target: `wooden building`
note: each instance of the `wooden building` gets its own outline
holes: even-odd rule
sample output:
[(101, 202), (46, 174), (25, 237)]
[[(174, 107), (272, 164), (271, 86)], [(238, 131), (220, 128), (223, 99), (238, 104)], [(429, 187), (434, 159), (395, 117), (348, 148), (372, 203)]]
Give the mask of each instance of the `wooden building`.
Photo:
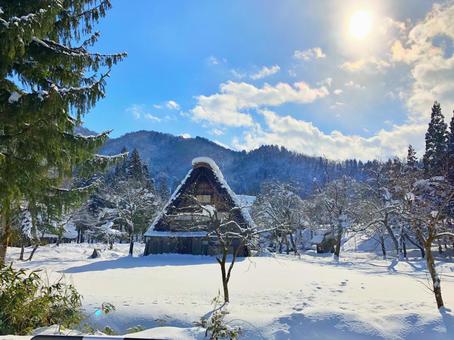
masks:
[[(253, 226), (253, 222), (247, 209), (242, 207), (239, 199), (226, 182), (219, 168), (212, 159), (205, 157), (197, 157), (192, 162), (192, 167), (161, 212), (155, 219), (148, 230), (144, 235), (146, 244), (144, 255), (164, 253), (178, 253), (200, 255), (216, 255), (219, 251), (216, 237), (208, 237), (210, 221), (209, 213), (199, 205), (215, 208), (219, 216), (233, 220), (243, 227)], [(238, 251), (240, 256), (246, 256), (250, 253), (246, 247), (242, 246)], [(241, 242), (234, 240), (232, 248), (237, 248)]]

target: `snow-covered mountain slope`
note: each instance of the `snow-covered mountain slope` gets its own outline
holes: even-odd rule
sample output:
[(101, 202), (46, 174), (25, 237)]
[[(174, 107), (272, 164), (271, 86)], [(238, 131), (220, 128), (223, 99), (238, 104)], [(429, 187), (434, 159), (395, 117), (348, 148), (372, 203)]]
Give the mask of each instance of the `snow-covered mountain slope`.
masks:
[(312, 191), (315, 179), (323, 182), (328, 178), (333, 179), (343, 175), (348, 175), (359, 179), (363, 176), (360, 162), (348, 161), (341, 163), (329, 162), (319, 157), (314, 157), (298, 154), (276, 146), (264, 146), (249, 152), (230, 150), (204, 138), (185, 138), (152, 131), (137, 131), (107, 141), (100, 152), (106, 154), (117, 154), (125, 147), (130, 151), (136, 148), (149, 168), (156, 181), (165, 181), (171, 189), (175, 189), (191, 166), (192, 159), (202, 156), (210, 157), (219, 165), (228, 183), (236, 193), (256, 195), (263, 181), (276, 180), (298, 184), (299, 189), (303, 195)]
[[(417, 259), (407, 261), (383, 260), (373, 254), (348, 252), (342, 253), (340, 263), (333, 262), (332, 257), (308, 252), (299, 258), (293, 256), (261, 257), (241, 259), (233, 269), (231, 285), (230, 321), (244, 328), (243, 338), (254, 339), (451, 339), (454, 333), (454, 316), (448, 311), (442, 315), (437, 310), (433, 295), (427, 288), (427, 276), (423, 262)], [(127, 244), (115, 245), (111, 252), (102, 245), (74, 244), (63, 244), (58, 247), (52, 245), (39, 248), (32, 262), (15, 262), (15, 266), (32, 269), (44, 269), (43, 274), (55, 280), (63, 275), (68, 282), (73, 282), (84, 298), (83, 303), (92, 323), (101, 328), (108, 325), (121, 334), (128, 328), (139, 325), (146, 328), (164, 326), (185, 328), (184, 333), (198, 338), (192, 324), (212, 309), (211, 300), (217, 295), (221, 285), (219, 267), (213, 257), (181, 255), (153, 255), (146, 257), (138, 256), (142, 250), (140, 246), (136, 247), (136, 257), (127, 257)], [(440, 262), (437, 266), (442, 274), (442, 289), (447, 306), (454, 308), (454, 263)], [(113, 303), (118, 310), (105, 316), (95, 316), (95, 310), (104, 302)], [(92, 260), (88, 258), (94, 246), (103, 248), (102, 258)], [(8, 259), (18, 258), (19, 249), (13, 248), (8, 250)], [(166, 330), (160, 329), (160, 335), (164, 336)]]

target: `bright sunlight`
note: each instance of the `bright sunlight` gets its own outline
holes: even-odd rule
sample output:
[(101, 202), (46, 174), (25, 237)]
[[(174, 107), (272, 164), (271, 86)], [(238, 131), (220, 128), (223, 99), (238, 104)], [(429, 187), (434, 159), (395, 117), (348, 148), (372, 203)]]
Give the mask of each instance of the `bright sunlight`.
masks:
[(362, 39), (367, 36), (370, 32), (372, 27), (372, 16), (370, 12), (363, 10), (361, 10), (356, 12), (350, 17), (349, 22), (349, 29), (350, 35), (357, 39)]

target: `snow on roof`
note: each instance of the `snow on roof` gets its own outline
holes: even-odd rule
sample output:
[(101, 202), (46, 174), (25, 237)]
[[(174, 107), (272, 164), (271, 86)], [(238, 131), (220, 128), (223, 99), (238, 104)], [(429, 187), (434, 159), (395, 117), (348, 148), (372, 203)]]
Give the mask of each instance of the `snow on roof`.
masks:
[(236, 195), (239, 200), (241, 203), (243, 207), (247, 207), (250, 208), (254, 203), (256, 199), (256, 196), (246, 195)]
[(213, 172), (222, 187), (226, 190), (228, 194), (231, 198), (234, 203), (235, 207), (241, 208), (240, 211), (243, 218), (251, 227), (256, 226), (250, 215), (248, 207), (244, 204), (240, 200), (227, 183), (220, 169), (214, 160), (208, 157), (197, 157), (192, 160), (192, 167), (176, 189), (160, 213), (159, 213), (151, 224), (148, 230), (145, 232), (144, 236), (153, 236), (152, 233), (156, 225), (160, 220), (167, 212), (167, 210), (171, 205), (173, 201), (179, 197), (181, 193), (180, 190), (181, 188), (191, 175), (194, 169), (198, 167), (207, 165)]
[[(64, 230), (62, 235), (62, 238), (69, 239), (76, 239), (77, 237), (77, 232), (75, 224), (71, 222), (68, 223), (63, 226)], [(59, 237), (58, 235), (51, 233), (43, 233), (45, 234), (41, 235), (42, 237), (52, 239), (58, 239)]]

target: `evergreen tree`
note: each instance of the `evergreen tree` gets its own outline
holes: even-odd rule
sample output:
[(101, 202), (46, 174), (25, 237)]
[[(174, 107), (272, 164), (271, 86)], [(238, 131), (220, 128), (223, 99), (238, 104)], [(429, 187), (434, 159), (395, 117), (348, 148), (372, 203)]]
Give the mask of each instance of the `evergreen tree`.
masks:
[(447, 150), (447, 159), (448, 177), (449, 182), (450, 180), (451, 185), (454, 185), (454, 113), (450, 123), (448, 135)]
[(415, 170), (417, 167), (417, 162), (416, 152), (413, 146), (410, 144), (408, 148), (407, 157), (407, 161), (406, 166), (407, 164), (407, 169), (411, 170)]
[(142, 182), (146, 180), (147, 176), (144, 172), (144, 166), (137, 150), (138, 149), (134, 149), (131, 154), (128, 160), (127, 161), (127, 177), (132, 179), (138, 181)]
[(447, 126), (444, 121), (444, 117), (442, 114), (440, 105), (438, 102), (434, 102), (432, 109), (431, 118), (425, 138), (426, 145), (425, 152), (423, 159), (425, 173), (428, 177), (443, 175), (444, 170), (447, 142)]
[(109, 74), (111, 67), (123, 58), (125, 54), (105, 55), (88, 51), (100, 35), (92, 28), (111, 6), (109, 0), (66, 0), (62, 1), (48, 0), (24, 0), (20, 1), (2, 1), (0, 15), (0, 186), (0, 265), (4, 259), (10, 235), (12, 212), (23, 200), (37, 207), (45, 207), (46, 213), (59, 214), (69, 203), (79, 198), (84, 190), (60, 189), (63, 182), (67, 182), (77, 165), (79, 176), (83, 177), (107, 164), (111, 158), (95, 156), (94, 152), (107, 139), (107, 133), (86, 137), (74, 134), (74, 129), (81, 124), (82, 118), (104, 94), (105, 81)]

